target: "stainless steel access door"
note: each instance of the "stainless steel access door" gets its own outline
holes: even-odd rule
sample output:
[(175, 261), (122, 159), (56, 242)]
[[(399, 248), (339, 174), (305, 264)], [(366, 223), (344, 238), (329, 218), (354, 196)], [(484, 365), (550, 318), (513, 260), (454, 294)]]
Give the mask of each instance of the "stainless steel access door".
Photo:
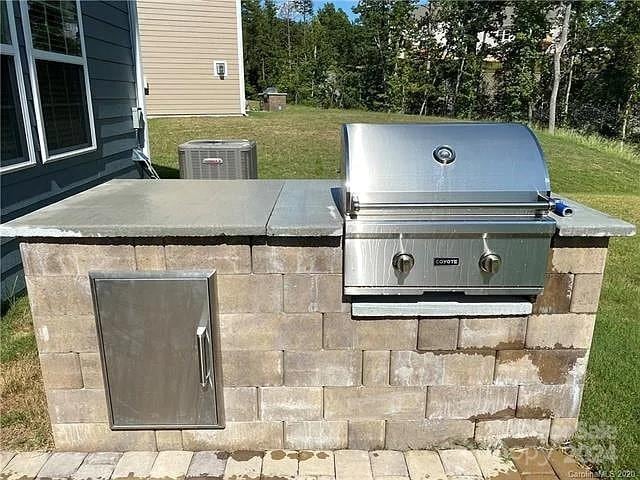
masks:
[(91, 272), (90, 275), (111, 428), (116, 429), (128, 429), (223, 428), (224, 423), (216, 297), (216, 272), (202, 272), (168, 271), (164, 272)]

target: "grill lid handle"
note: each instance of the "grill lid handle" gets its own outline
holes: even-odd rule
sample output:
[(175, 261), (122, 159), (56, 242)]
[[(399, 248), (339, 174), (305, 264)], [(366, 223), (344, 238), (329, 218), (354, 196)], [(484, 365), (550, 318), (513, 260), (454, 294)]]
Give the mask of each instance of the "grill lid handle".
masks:
[(547, 212), (552, 211), (555, 207), (555, 200), (542, 194), (538, 194), (539, 201), (531, 202), (434, 202), (412, 203), (393, 203), (379, 202), (361, 203), (356, 196), (352, 197), (351, 205), (354, 212), (369, 209), (409, 209), (432, 208), (510, 208), (542, 210)]

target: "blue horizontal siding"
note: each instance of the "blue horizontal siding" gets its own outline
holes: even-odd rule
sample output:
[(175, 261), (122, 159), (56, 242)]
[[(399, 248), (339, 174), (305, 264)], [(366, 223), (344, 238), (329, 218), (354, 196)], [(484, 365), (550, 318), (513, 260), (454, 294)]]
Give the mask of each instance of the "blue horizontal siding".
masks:
[(96, 119), (109, 119), (119, 117), (130, 116), (132, 106), (130, 100), (126, 99), (113, 99), (111, 100), (103, 100), (94, 105), (94, 110)]
[(92, 17), (84, 14), (83, 19), (83, 25), (86, 37), (104, 41), (127, 48), (131, 48), (131, 39), (129, 29), (118, 27), (105, 23), (101, 19)]
[(101, 3), (120, 10), (126, 13), (128, 12), (128, 2), (125, 0), (101, 0), (100, 4)]
[(101, 20), (105, 24), (114, 26), (129, 30), (129, 23), (128, 8), (126, 4), (124, 9), (120, 6), (111, 2), (108, 3), (89, 0), (89, 1), (82, 1), (83, 22), (85, 16)]
[(15, 239), (9, 239), (0, 243), (0, 260), (2, 267), (2, 282), (0, 286), (2, 292), (0, 292), (2, 300), (10, 298), (24, 290), (25, 286), (19, 249), (19, 242)]
[(94, 102), (106, 99), (127, 99), (131, 100), (135, 103), (136, 96), (135, 85), (134, 83), (127, 81), (103, 80), (92, 78), (90, 80), (92, 95)]
[[(2, 221), (7, 221), (35, 210), (114, 178), (141, 178), (143, 174), (139, 166), (132, 159), (132, 150), (137, 144), (136, 132), (133, 128), (131, 109), (136, 106), (134, 56), (131, 46), (128, 7), (128, 2), (105, 3), (94, 1), (82, 1), (83, 22), (97, 143), (95, 151), (43, 164), (40, 157), (39, 146), (36, 139), (37, 164), (32, 167), (0, 176), (0, 194)], [(23, 289), (24, 283), (17, 241), (13, 239), (3, 239), (1, 247), (2, 270), (1, 285), (3, 300), (9, 293)], [(27, 81), (27, 105), (32, 121), (33, 138), (38, 139), (31, 88)], [(23, 60), (25, 77), (29, 79), (22, 30), (18, 28), (20, 49)], [(19, 9), (15, 9), (17, 22), (21, 22)]]
[(116, 117), (108, 119), (102, 120), (100, 123), (100, 128), (98, 133), (102, 138), (117, 136), (125, 134), (129, 134), (130, 130), (129, 124), (131, 120), (131, 115), (124, 117)]
[(129, 133), (110, 138), (102, 144), (102, 156), (111, 156), (123, 152), (128, 154), (130, 161), (132, 157), (131, 150), (136, 147), (137, 139), (135, 134)]
[(133, 54), (130, 48), (121, 47), (104, 41), (91, 38), (86, 38), (86, 52), (89, 59), (105, 60), (126, 65), (134, 65)]
[[(41, 175), (32, 179), (27, 183), (16, 183), (11, 185), (3, 186), (1, 194), (3, 207), (2, 211), (3, 217), (1, 221), (5, 222), (60, 200), (101, 182), (97, 182), (107, 174), (114, 174), (118, 169), (127, 170), (129, 166), (135, 166), (131, 154), (131, 150), (135, 145), (135, 138), (127, 136), (123, 136), (106, 144), (103, 148), (104, 156), (98, 156), (92, 161), (80, 163), (72, 168), (66, 169), (57, 175)], [(29, 195), (24, 195), (24, 190), (28, 187)], [(114, 152), (109, 156), (108, 152)]]
[(7, 241), (2, 243), (1, 248), (2, 246), (1, 262), (5, 268), (11, 268), (20, 267), (21, 261), (20, 253), (18, 249), (18, 242), (15, 238), (7, 239)]
[(95, 59), (88, 59), (88, 66), (92, 79), (120, 81), (127, 81), (133, 83), (135, 82), (135, 76), (131, 65), (127, 65), (113, 62)]

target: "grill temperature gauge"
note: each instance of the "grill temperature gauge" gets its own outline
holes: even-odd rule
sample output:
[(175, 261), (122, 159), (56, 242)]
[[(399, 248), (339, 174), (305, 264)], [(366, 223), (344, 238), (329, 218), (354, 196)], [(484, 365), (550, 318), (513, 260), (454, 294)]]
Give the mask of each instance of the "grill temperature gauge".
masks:
[(502, 259), (498, 254), (489, 252), (485, 254), (480, 258), (479, 265), (482, 271), (493, 274), (498, 272), (501, 266)]
[(409, 272), (413, 267), (415, 262), (414, 258), (411, 254), (405, 253), (398, 253), (393, 257), (392, 264), (394, 269), (400, 273), (404, 273), (405, 274)]
[(446, 145), (442, 145), (437, 147), (433, 152), (434, 159), (445, 166), (454, 162), (456, 158), (456, 154), (452, 147)]

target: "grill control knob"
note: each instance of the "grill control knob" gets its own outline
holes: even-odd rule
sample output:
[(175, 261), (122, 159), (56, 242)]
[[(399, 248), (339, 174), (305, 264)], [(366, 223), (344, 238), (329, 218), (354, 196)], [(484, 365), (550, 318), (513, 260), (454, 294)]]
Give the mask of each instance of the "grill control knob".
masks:
[(486, 253), (480, 258), (479, 265), (482, 271), (489, 273), (494, 274), (498, 272), (501, 266), (502, 261), (500, 255), (493, 253)]
[(393, 257), (392, 264), (395, 270), (401, 273), (407, 274), (413, 267), (415, 262), (414, 258), (411, 254), (405, 253), (398, 253)]

